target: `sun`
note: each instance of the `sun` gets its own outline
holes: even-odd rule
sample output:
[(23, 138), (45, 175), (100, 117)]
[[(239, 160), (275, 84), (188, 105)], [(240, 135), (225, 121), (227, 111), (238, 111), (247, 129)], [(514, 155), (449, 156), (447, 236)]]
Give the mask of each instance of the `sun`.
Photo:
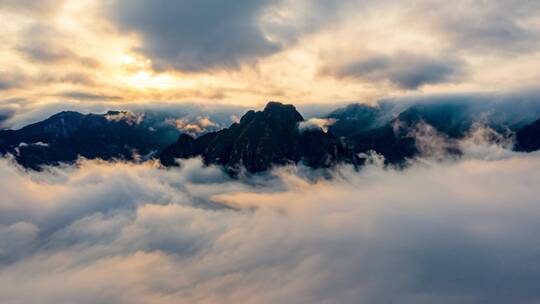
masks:
[(126, 82), (129, 86), (140, 89), (156, 89), (165, 90), (170, 89), (174, 87), (174, 81), (172, 77), (168, 75), (164, 74), (155, 74), (150, 71), (139, 71), (134, 74), (127, 77)]
[(174, 79), (170, 75), (162, 73), (157, 73), (152, 70), (151, 60), (137, 54), (130, 54), (126, 53), (119, 56), (118, 60), (121, 71), (123, 82), (130, 87), (142, 90), (149, 89), (167, 90), (174, 87)]

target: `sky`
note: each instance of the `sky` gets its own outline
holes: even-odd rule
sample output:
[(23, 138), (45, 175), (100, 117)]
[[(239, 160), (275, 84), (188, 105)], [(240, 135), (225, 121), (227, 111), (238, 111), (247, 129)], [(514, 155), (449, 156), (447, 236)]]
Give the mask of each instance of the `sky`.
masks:
[[(359, 171), (345, 164), (323, 172), (300, 165), (279, 167), (257, 175), (227, 176), (220, 167), (204, 164), (200, 158), (180, 160), (180, 167), (164, 168), (153, 160), (138, 163), (79, 159), (76, 163), (45, 167), (40, 172), (24, 170), (8, 154), (0, 159), (0, 303), (81, 304), (264, 303), (443, 303), (538, 303), (540, 273), (538, 232), (540, 228), (540, 152), (524, 153), (513, 151), (513, 140), (482, 124), (483, 115), (478, 115), (478, 123), (461, 139), (452, 140), (427, 127), (413, 132), (420, 154), (400, 169), (384, 165), (383, 157), (373, 152)], [(269, 99), (295, 104), (307, 119), (300, 128), (326, 127), (328, 121), (316, 118), (340, 105), (355, 102), (373, 103), (383, 100), (398, 106), (422, 102), (467, 102), (478, 113), (490, 113), (501, 121), (538, 120), (540, 88), (540, 0), (340, 0), (0, 0), (0, 128), (18, 128), (64, 110), (105, 113), (109, 109), (158, 110), (179, 117), (174, 122), (179, 129), (191, 126), (193, 118), (206, 127), (226, 126), (251, 108), (261, 108)], [(448, 145), (458, 145), (462, 156), (448, 155)]]
[(356, 101), (372, 103), (383, 98), (399, 96), (463, 93), (512, 92), (537, 88), (540, 78), (540, 2), (533, 0), (507, 1), (503, 0), (475, 1), (410, 0), (406, 1), (368, 0), (325, 1), (321, 0), (245, 0), (231, 1), (209, 0), (0, 0), (0, 41), (0, 104), (3, 109), (32, 108), (53, 103), (89, 105), (100, 103), (117, 106), (126, 103), (156, 104), (189, 102), (259, 107), (271, 99), (297, 104), (324, 104)]

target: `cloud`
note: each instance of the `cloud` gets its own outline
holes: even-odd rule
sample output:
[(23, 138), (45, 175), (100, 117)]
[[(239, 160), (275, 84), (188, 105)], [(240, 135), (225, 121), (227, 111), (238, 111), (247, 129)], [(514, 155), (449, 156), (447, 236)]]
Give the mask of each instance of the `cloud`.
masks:
[(429, 108), (443, 110), (454, 116), (460, 121), (464, 122), (468, 121), (487, 122), (494, 125), (504, 125), (514, 127), (521, 127), (534, 121), (540, 117), (540, 92), (537, 88), (529, 89), (525, 88), (519, 91), (508, 91), (481, 93), (443, 94), (414, 94), (407, 96), (402, 96), (386, 98), (378, 101), (383, 104), (394, 106), (393, 111), (395, 115), (413, 105), (425, 105)]
[[(163, 120), (164, 124), (166, 119), (183, 119), (190, 123), (195, 122), (208, 130), (213, 130), (229, 125), (233, 122), (230, 116), (234, 115), (239, 116), (247, 111), (246, 107), (230, 105), (224, 105), (200, 102), (198, 103), (158, 102), (150, 104), (140, 103), (133, 103), (119, 100), (113, 96), (99, 94), (87, 96), (78, 94), (86, 92), (69, 91), (65, 93), (73, 93), (66, 96), (69, 99), (59, 102), (51, 102), (44, 104), (36, 104), (29, 100), (17, 98), (0, 100), (0, 108), (10, 108), (12, 115), (4, 121), (4, 128), (18, 129), (30, 124), (43, 120), (61, 111), (69, 110), (84, 113), (105, 113), (110, 110), (123, 111), (130, 111), (134, 113), (144, 113), (146, 118), (151, 118), (154, 120)], [(209, 126), (213, 122), (215, 126)], [(80, 97), (90, 97), (85, 99)], [(209, 121), (204, 118), (211, 119)]]
[(536, 285), (540, 276), (535, 266), (540, 252), (537, 240), (539, 206), (537, 185), (540, 181), (540, 154), (511, 153), (497, 159), (485, 160), (471, 156), (459, 161), (445, 161), (428, 165), (418, 163), (402, 172), (372, 164), (359, 172), (343, 166), (331, 180), (302, 177), (315, 173), (300, 167), (280, 168), (268, 175), (232, 179), (215, 167), (206, 167), (197, 159), (185, 160), (180, 168), (165, 170), (152, 163), (135, 164), (82, 161), (75, 167), (65, 166), (29, 174), (3, 158), (0, 162), (0, 301), (4, 303), (260, 303), (377, 303), (385, 302), (418, 303), (485, 303), (534, 302), (540, 299)]
[(15, 12), (36, 15), (34, 14), (43, 15), (50, 14), (55, 12), (57, 8), (61, 6), (66, 0), (2, 0), (0, 3), (0, 8)]
[(216, 69), (237, 69), (243, 65), (253, 63), (258, 60), (283, 51), (298, 42), (303, 36), (314, 33), (338, 18), (350, 3), (337, 3), (319, 0), (244, 0), (229, 2), (210, 0), (187, 0), (179, 1), (161, 0), (157, 1), (141, 0), (132, 1), (114, 0), (107, 8), (108, 16), (122, 32), (137, 33), (143, 42), (138, 50), (153, 60), (154, 69), (175, 69), (192, 72), (199, 72)]
[[(20, 90), (22, 94), (33, 91), (31, 89), (41, 88), (44, 86), (49, 86), (57, 84), (64, 85), (69, 84), (74, 85), (93, 86), (96, 84), (94, 78), (90, 73), (82, 72), (61, 71), (57, 72), (48, 71), (37, 74), (33, 74), (25, 72), (21, 69), (14, 68), (5, 73), (0, 76), (0, 91)], [(94, 89), (98, 90), (95, 86)]]
[(47, 64), (71, 61), (86, 67), (90, 67), (95, 68), (99, 67), (99, 62), (92, 58), (80, 56), (74, 52), (67, 48), (66, 49), (51, 42), (40, 41), (42, 42), (33, 41), (32, 44), (29, 44), (19, 47), (18, 50), (29, 59), (36, 62), (47, 63)]
[(470, 157), (477, 159), (495, 160), (507, 158), (514, 154), (513, 150), (515, 143), (515, 135), (507, 130), (504, 130), (507, 132), (500, 133), (487, 126), (477, 122), (473, 124), (471, 129), (465, 139), (458, 143), (460, 150)]
[[(5, 97), (23, 97), (43, 104), (51, 101), (51, 96), (66, 90), (86, 90), (148, 102), (158, 100), (215, 100), (254, 105), (266, 99), (286, 98), (298, 103), (355, 100), (373, 102), (384, 96), (402, 94), (404, 90), (420, 89), (427, 92), (486, 91), (494, 88), (512, 89), (535, 84), (538, 58), (539, 8), (537, 1), (478, 1), (460, 0), (450, 3), (444, 1), (412, 0), (406, 4), (394, 1), (353, 0), (339, 1), (311, 0), (245, 0), (229, 2), (211, 0), (197, 1), (148, 0), (74, 1), (52, 0), (37, 1), (33, 0), (13, 1), (0, 1), (0, 6), (7, 25), (0, 32), (4, 46), (2, 66), (18, 67), (24, 75), (23, 81), (0, 81), (0, 88), (25, 89)], [(322, 63), (332, 77), (313, 77), (325, 55), (341, 60)], [(9, 77), (13, 79), (17, 71), (8, 71)]]
[(481, 53), (502, 53), (519, 55), (521, 53), (535, 51), (538, 46), (540, 31), (538, 27), (534, 25), (534, 20), (540, 11), (540, 6), (537, 1), (524, 0), (510, 5), (507, 1), (473, 2), (466, 1), (467, 11), (457, 9), (453, 6), (442, 5), (439, 9), (433, 9), (432, 3), (428, 1), (422, 3), (419, 7), (426, 12), (428, 16), (433, 17), (433, 25), (448, 37), (457, 51), (469, 51)]
[(77, 91), (68, 91), (60, 94), (60, 96), (72, 99), (79, 100), (121, 100), (122, 98), (123, 97), (105, 95), (92, 93)]
[(109, 111), (104, 116), (106, 120), (111, 121), (120, 122), (118, 121), (123, 121), (130, 125), (140, 125), (144, 120), (144, 113), (133, 113), (129, 111)]
[(327, 132), (329, 127), (337, 121), (335, 119), (317, 118), (312, 118), (307, 120), (306, 120), (299, 123), (298, 127), (301, 132), (303, 131), (310, 130), (321, 130), (326, 133)]
[(10, 246), (6, 246), (0, 249), (0, 263), (4, 263), (16, 260), (17, 257), (24, 256), (26, 251), (32, 248), (32, 243), (38, 239), (38, 229), (34, 225), (24, 222), (20, 222), (7, 226), (0, 225), (0, 242), (4, 244), (10, 244)]
[(7, 90), (16, 89), (21, 88), (28, 84), (29, 80), (29, 77), (17, 69), (13, 69), (5, 73), (0, 74), (0, 91)]
[(351, 78), (371, 82), (387, 81), (403, 89), (417, 89), (424, 85), (451, 82), (459, 79), (463, 72), (463, 64), (460, 60), (449, 58), (438, 58), (427, 55), (404, 53), (399, 53), (391, 56), (387, 55), (379, 55), (368, 58), (350, 62), (330, 64), (322, 68), (321, 73), (331, 75), (340, 78)]
[(174, 119), (170, 118), (166, 120), (166, 123), (174, 126), (183, 133), (188, 134), (195, 137), (207, 132), (216, 131), (226, 126), (221, 126), (217, 123), (211, 120), (209, 117), (205, 116), (189, 117)]
[[(407, 136), (414, 137), (416, 147), (423, 158), (427, 157), (433, 159), (440, 161), (459, 155), (459, 150), (457, 142), (449, 138), (446, 134), (438, 132), (434, 127), (426, 123), (422, 122), (417, 124), (410, 130), (408, 132)], [(399, 128), (399, 125), (393, 126)], [(482, 145), (485, 141), (481, 141)]]
[(153, 59), (153, 64), (159, 69), (178, 69), (188, 71), (199, 71), (214, 68), (236, 68), (246, 61), (252, 61), (260, 57), (269, 55), (280, 50), (282, 46), (277, 42), (271, 41), (260, 28), (259, 19), (266, 10), (277, 2), (273, 0), (246, 0), (227, 2), (208, 0), (196, 0), (174, 1), (162, 0), (154, 1), (140, 0), (132, 1), (116, 0), (109, 10), (111, 17), (123, 31), (139, 33), (142, 40), (141, 52)]
[(25, 29), (19, 34), (22, 38), (17, 50), (28, 59), (36, 62), (48, 64), (55, 64), (65, 62), (70, 62), (78, 64), (84, 67), (95, 68), (100, 67), (100, 63), (97, 59), (83, 56), (72, 50), (73, 46), (67, 45), (66, 41), (69, 41), (68, 37), (50, 23), (41, 21), (34, 24)]
[(19, 47), (19, 51), (26, 55), (29, 58), (36, 61), (45, 62), (58, 62), (63, 60), (68, 57), (72, 57), (73, 53), (67, 49), (62, 48), (58, 48), (52, 45), (42, 45), (41, 43), (38, 45), (30, 45)]

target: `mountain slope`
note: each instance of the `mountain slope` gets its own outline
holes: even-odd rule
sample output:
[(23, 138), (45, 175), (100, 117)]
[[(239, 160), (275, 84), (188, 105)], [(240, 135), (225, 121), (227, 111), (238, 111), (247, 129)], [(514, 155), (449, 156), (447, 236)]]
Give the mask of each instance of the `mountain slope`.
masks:
[(7, 130), (0, 132), (0, 150), (2, 154), (9, 153), (13, 155), (18, 163), (27, 168), (38, 169), (43, 165), (53, 165), (62, 162), (73, 162), (80, 156), (91, 159), (99, 158), (106, 160), (115, 158), (133, 160), (138, 156), (158, 151), (170, 144), (179, 133), (173, 126), (163, 126), (156, 129), (145, 124), (141, 117), (128, 112), (110, 111), (103, 115), (93, 114), (86, 115), (75, 112), (63, 112), (56, 114), (45, 120), (25, 127), (19, 130)]
[(392, 118), (391, 106), (389, 104), (381, 103), (381, 104), (374, 106), (363, 104), (351, 104), (343, 108), (337, 109), (326, 116), (326, 118), (334, 119), (336, 122), (329, 127), (329, 132), (337, 137), (352, 137), (362, 132), (380, 127), (389, 122)]
[(517, 151), (530, 152), (540, 150), (540, 118), (538, 120), (516, 132), (516, 147), (515, 147)]
[(318, 168), (326, 168), (342, 162), (357, 164), (358, 160), (354, 153), (337, 138), (318, 129), (300, 131), (297, 125), (304, 120), (293, 105), (286, 105), (276, 102), (269, 102), (263, 111), (249, 111), (241, 118), (240, 122), (232, 125), (228, 128), (220, 131), (206, 134), (196, 139), (190, 138), (185, 135), (180, 136), (178, 142), (166, 148), (159, 157), (164, 165), (174, 165), (174, 158), (184, 158), (196, 156), (201, 156), (207, 164), (220, 164), (233, 172), (239, 171), (241, 167), (245, 167), (247, 171), (254, 173), (267, 170), (276, 165), (295, 164), (301, 162), (308, 166)]
[[(134, 161), (156, 157), (166, 166), (175, 166), (177, 158), (201, 157), (206, 164), (220, 165), (233, 174), (244, 168), (250, 172), (261, 172), (276, 166), (301, 163), (313, 168), (328, 168), (341, 163), (360, 165), (364, 161), (358, 156), (373, 151), (383, 155), (387, 164), (405, 165), (407, 160), (417, 156), (460, 155), (459, 140), (468, 135), (472, 125), (479, 120), (496, 130), (501, 128), (503, 136), (511, 136), (517, 125), (509, 127), (497, 120), (493, 124), (480, 113), (470, 110), (468, 104), (416, 104), (399, 107), (389, 104), (383, 104), (375, 107), (355, 104), (332, 112), (326, 117), (337, 120), (326, 133), (310, 121), (306, 122), (294, 106), (270, 101), (263, 111), (248, 111), (238, 123), (234, 123), (227, 128), (207, 133), (196, 132), (203, 135), (196, 138), (179, 132), (174, 117), (158, 115), (152, 117), (120, 111), (110, 111), (105, 114), (83, 114), (75, 112), (61, 112), (45, 120), (25, 127), (19, 130), (0, 130), (0, 154), (10, 154), (24, 167), (39, 170), (42, 165), (54, 165), (64, 162), (73, 162), (80, 156), (91, 159), (120, 159)], [(540, 149), (540, 120), (521, 128), (516, 133), (516, 150), (529, 152)], [(219, 125), (211, 125), (217, 130)]]

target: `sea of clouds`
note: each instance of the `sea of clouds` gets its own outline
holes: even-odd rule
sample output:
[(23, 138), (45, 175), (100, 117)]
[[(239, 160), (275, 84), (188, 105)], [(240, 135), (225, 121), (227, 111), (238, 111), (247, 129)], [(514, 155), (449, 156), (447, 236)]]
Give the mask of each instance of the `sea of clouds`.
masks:
[(441, 159), (439, 155), (415, 160), (404, 170), (385, 167), (377, 155), (372, 155), (368, 165), (359, 171), (347, 166), (337, 168), (330, 179), (301, 166), (277, 168), (268, 174), (231, 179), (217, 167), (203, 165), (199, 159), (184, 160), (180, 168), (164, 169), (154, 162), (138, 164), (81, 160), (77, 165), (46, 168), (43, 172), (26, 172), (7, 158), (0, 160), (0, 304), (33, 303), (49, 304), (64, 303), (90, 304), (109, 303), (463, 303), (534, 303), (540, 301), (540, 273), (538, 232), (540, 228), (540, 153), (524, 154), (512, 152), (502, 145), (485, 145), (481, 134), (475, 133), (461, 144), (465, 152), (460, 159)]

